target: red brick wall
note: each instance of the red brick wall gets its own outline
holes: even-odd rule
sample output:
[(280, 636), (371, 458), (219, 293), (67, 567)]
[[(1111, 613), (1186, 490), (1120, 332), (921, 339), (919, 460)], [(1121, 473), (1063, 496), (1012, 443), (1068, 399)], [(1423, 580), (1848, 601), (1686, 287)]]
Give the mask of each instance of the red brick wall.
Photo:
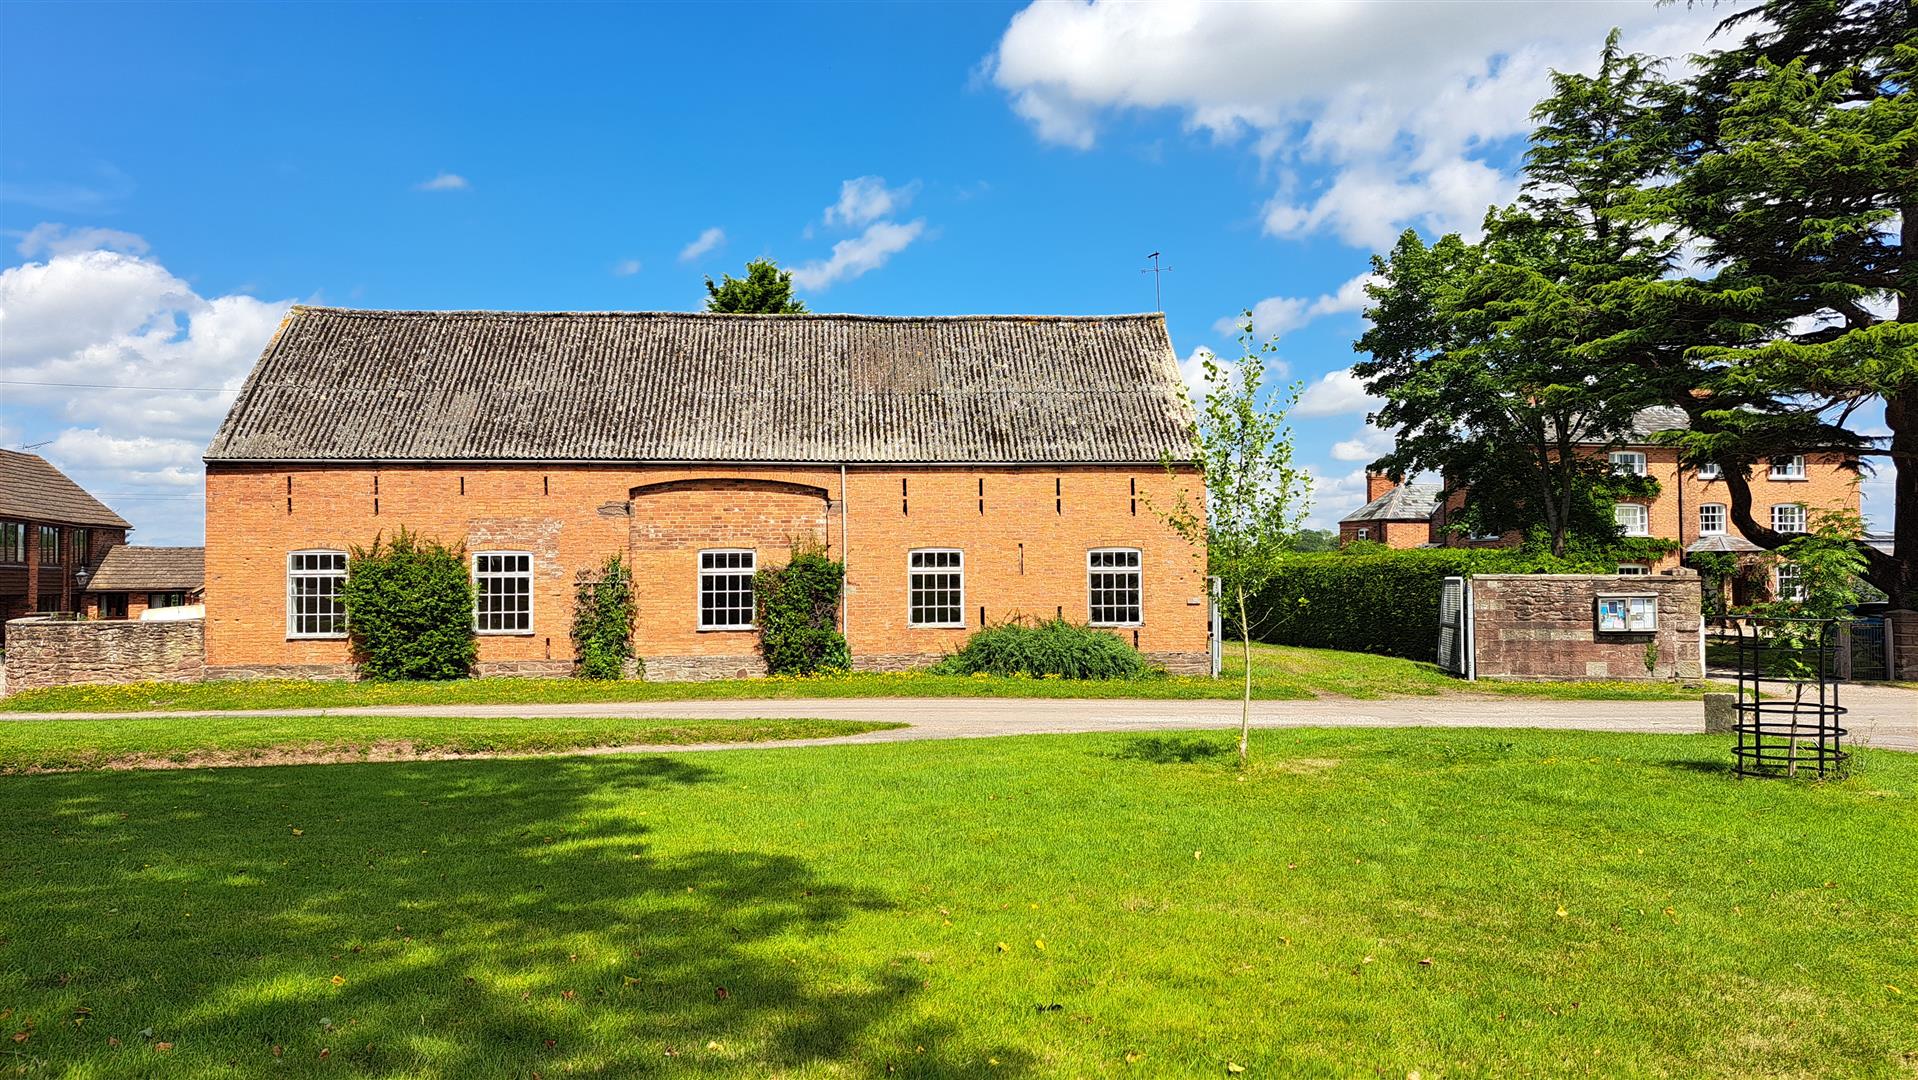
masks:
[[(1380, 543), (1395, 549), (1409, 549), (1423, 546), (1431, 541), (1431, 529), (1428, 521), (1375, 521), (1349, 522), (1340, 524), (1340, 542), (1342, 546), (1361, 540)], [(1361, 529), (1365, 531), (1366, 536), (1360, 537)]]
[[(981, 468), (849, 468), (843, 529), (837, 467), (438, 466), (378, 469), (358, 467), (212, 467), (207, 476), (207, 661), (211, 674), (340, 674), (349, 660), (345, 641), (289, 640), (286, 635), (286, 556), (291, 550), (347, 548), (401, 527), (474, 549), (525, 550), (534, 553), (533, 635), (480, 637), (482, 671), (570, 671), (573, 574), (617, 551), (633, 559), (639, 603), (635, 647), (657, 677), (723, 674), (758, 669), (757, 634), (697, 630), (697, 552), (704, 547), (753, 548), (763, 566), (782, 561), (795, 534), (817, 534), (848, 566), (847, 633), (856, 665), (887, 668), (932, 661), (978, 629), (981, 606), (990, 622), (1022, 615), (1086, 619), (1086, 552), (1094, 547), (1134, 547), (1142, 551), (1143, 625), (1119, 633), (1172, 667), (1198, 671), (1206, 665), (1206, 606), (1203, 563), (1150, 509), (1198, 486), (1188, 473), (1173, 481), (1159, 467)], [(965, 552), (965, 629), (907, 627), (907, 554), (915, 547), (955, 547)]]

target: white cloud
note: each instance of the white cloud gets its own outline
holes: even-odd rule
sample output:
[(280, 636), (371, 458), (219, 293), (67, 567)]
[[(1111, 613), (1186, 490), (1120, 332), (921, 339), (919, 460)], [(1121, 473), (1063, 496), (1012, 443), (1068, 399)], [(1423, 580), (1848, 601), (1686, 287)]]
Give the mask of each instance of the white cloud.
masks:
[(1298, 418), (1308, 418), (1371, 412), (1384, 404), (1381, 400), (1367, 394), (1361, 381), (1347, 368), (1326, 373), (1318, 382), (1308, 385), (1291, 416)]
[(0, 367), (9, 383), (3, 391), (9, 429), (31, 422), (30, 438), (42, 439), (64, 423), (44, 452), (90, 490), (117, 492), (149, 490), (155, 494), (114, 505), (141, 529), (141, 542), (195, 542), (200, 530), (199, 514), (180, 515), (176, 496), (195, 492), (201, 477), (199, 457), (234, 398), (221, 388), (237, 389), (291, 304), (240, 295), (203, 296), (149, 257), (96, 249), (0, 270)]
[[(1302, 297), (1271, 297), (1260, 301), (1251, 308), (1254, 334), (1261, 339), (1280, 336), (1302, 327), (1323, 316), (1362, 311), (1370, 301), (1363, 288), (1376, 277), (1368, 272), (1348, 280), (1336, 290), (1313, 299)], [(1244, 317), (1242, 313), (1218, 319), (1213, 326), (1220, 335), (1235, 336), (1241, 332)]]
[(839, 200), (824, 212), (825, 224), (859, 227), (882, 218), (891, 217), (908, 206), (920, 187), (917, 180), (897, 188), (888, 188), (883, 177), (869, 175), (843, 181)]
[(701, 232), (698, 237), (681, 250), (679, 257), (680, 262), (689, 262), (711, 252), (723, 244), (726, 238), (724, 230), (719, 227), (710, 227)]
[(56, 223), (42, 223), (27, 231), (15, 248), (20, 255), (31, 258), (41, 255), (58, 255), (98, 249), (144, 256), (149, 250), (149, 245), (143, 237), (125, 231), (95, 227), (71, 227)]
[(615, 263), (612, 268), (612, 273), (616, 276), (631, 276), (640, 272), (644, 268), (641, 260), (634, 258), (626, 258)]
[(1367, 463), (1392, 450), (1395, 439), (1388, 433), (1367, 425), (1351, 438), (1334, 443), (1330, 450), (1331, 457), (1337, 461)]
[[(1488, 204), (1506, 199), (1514, 189), (1506, 141), (1531, 130), (1530, 108), (1548, 90), (1551, 70), (1589, 70), (1610, 27), (1623, 28), (1626, 47), (1665, 56), (1698, 51), (1719, 15), (1707, 5), (1662, 7), (1648, 3), (1518, 4), (1489, 2), (1412, 4), (1304, 2), (1282, 4), (1134, 3), (1094, 0), (1090, 3), (1035, 3), (1013, 16), (985, 70), (1043, 141), (1084, 149), (1095, 145), (1101, 120), (1114, 111), (1171, 110), (1183, 115), (1187, 128), (1226, 142), (1246, 138), (1265, 165), (1278, 165), (1282, 182), (1264, 212), (1266, 232), (1284, 238), (1329, 231), (1358, 246), (1379, 247), (1408, 225), (1435, 231), (1475, 230)], [(1324, 169), (1309, 185), (1299, 175), (1306, 163)]]
[(426, 191), (451, 191), (468, 190), (471, 186), (469, 181), (461, 175), (442, 171), (432, 178), (415, 185), (415, 190)]
[(919, 219), (904, 224), (884, 221), (873, 222), (859, 236), (836, 242), (829, 257), (795, 267), (792, 272), (794, 285), (805, 289), (822, 290), (839, 281), (853, 279), (882, 266), (893, 256), (906, 248), (924, 232), (925, 220)]
[(1365, 503), (1366, 481), (1364, 468), (1333, 477), (1320, 476), (1315, 469), (1308, 467), (1311, 496), (1311, 510), (1305, 522), (1310, 528), (1335, 529), (1338, 520)]

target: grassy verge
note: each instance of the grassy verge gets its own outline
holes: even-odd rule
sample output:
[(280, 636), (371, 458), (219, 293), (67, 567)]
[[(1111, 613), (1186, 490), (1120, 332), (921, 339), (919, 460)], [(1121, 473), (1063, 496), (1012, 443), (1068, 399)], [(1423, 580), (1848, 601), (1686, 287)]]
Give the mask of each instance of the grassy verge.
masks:
[[(1236, 649), (1227, 649), (1223, 678), (1164, 677), (1136, 680), (1088, 681), (977, 676), (936, 676), (918, 672), (806, 678), (739, 679), (697, 683), (494, 678), (435, 683), (323, 683), (283, 680), (58, 688), (28, 691), (0, 699), (0, 712), (277, 709), (412, 704), (510, 704), (709, 700), (751, 698), (790, 700), (814, 698), (903, 697), (1230, 699), (1239, 697), (1242, 666)], [(1305, 700), (1324, 695), (1376, 698), (1385, 696), (1472, 693), (1564, 699), (1654, 700), (1698, 697), (1700, 688), (1667, 682), (1465, 683), (1439, 672), (1434, 665), (1358, 653), (1261, 645), (1253, 647), (1254, 696), (1272, 700)]]
[(839, 736), (898, 727), (903, 724), (812, 719), (687, 719), (363, 717), (245, 717), (0, 722), (0, 774), (50, 770), (383, 759), (556, 751), (605, 746), (759, 742)]
[(1255, 731), (1254, 768), (1243, 780), (1228, 765), (1229, 734), (1058, 736), (642, 757), (568, 758), (10, 777), (0, 790), (0, 1038), (9, 1068), (31, 1075), (520, 1076), (1225, 1076), (1231, 1063), (1250, 1076), (1908, 1076), (1918, 1045), (1918, 914), (1910, 903), (1918, 848), (1885, 839), (1918, 834), (1918, 755), (1864, 752), (1859, 776), (1840, 783), (1737, 782), (1725, 775), (1726, 739), (1529, 731)]

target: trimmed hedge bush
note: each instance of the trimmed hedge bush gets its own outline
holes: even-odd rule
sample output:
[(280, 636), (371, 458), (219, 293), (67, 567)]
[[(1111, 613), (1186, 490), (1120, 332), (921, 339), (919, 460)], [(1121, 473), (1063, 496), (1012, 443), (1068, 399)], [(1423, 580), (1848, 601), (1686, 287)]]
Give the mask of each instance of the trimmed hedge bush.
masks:
[(1040, 623), (1014, 622), (987, 627), (970, 636), (960, 650), (931, 667), (935, 674), (1025, 676), (1091, 680), (1136, 679), (1156, 674), (1142, 654), (1114, 633), (1056, 619)]
[(1437, 655), (1440, 594), (1445, 577), (1506, 573), (1609, 573), (1616, 570), (1616, 558), (1557, 558), (1548, 554), (1508, 549), (1385, 549), (1374, 552), (1307, 554), (1288, 559), (1275, 581), (1257, 599), (1251, 610), (1254, 639), (1268, 643), (1356, 651), (1431, 662)]
[(389, 543), (377, 536), (370, 547), (351, 547), (343, 595), (353, 653), (364, 677), (377, 680), (441, 680), (468, 677), (476, 661), (473, 590), (464, 546), (451, 547), (419, 538), (402, 528)]

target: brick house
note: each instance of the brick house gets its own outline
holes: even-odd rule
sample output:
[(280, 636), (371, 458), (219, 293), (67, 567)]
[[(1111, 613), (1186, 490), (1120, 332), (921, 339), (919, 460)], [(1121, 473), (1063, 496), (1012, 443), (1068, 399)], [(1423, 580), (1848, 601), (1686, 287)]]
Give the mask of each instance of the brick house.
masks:
[[(1624, 535), (1675, 540), (1680, 550), (1651, 562), (1620, 565), (1620, 574), (1653, 574), (1679, 566), (1689, 555), (1713, 551), (1755, 556), (1764, 550), (1741, 533), (1731, 518), (1729, 496), (1717, 469), (1680, 466), (1678, 450), (1654, 442), (1657, 432), (1684, 428), (1688, 421), (1682, 410), (1661, 407), (1642, 410), (1635, 418), (1632, 430), (1619, 445), (1591, 445), (1589, 453), (1608, 455), (1614, 468), (1656, 479), (1660, 491), (1650, 498), (1617, 503), (1614, 515)], [(1781, 459), (1753, 472), (1753, 514), (1780, 533), (1804, 532), (1816, 510), (1860, 510), (1862, 505), (1855, 463), (1838, 454), (1813, 454)], [(1514, 546), (1522, 540), (1517, 532), (1494, 537), (1470, 537), (1449, 526), (1470, 499), (1469, 489), (1446, 492), (1435, 504), (1429, 519), (1428, 542), (1451, 547)], [(1772, 569), (1771, 591), (1776, 595), (1791, 591), (1791, 566), (1782, 563)], [(1345, 525), (1341, 522), (1341, 542), (1347, 542)], [(1751, 598), (1738, 596), (1732, 602), (1742, 603)]]
[(1436, 484), (1398, 484), (1385, 475), (1368, 471), (1366, 475), (1366, 503), (1339, 522), (1339, 545), (1343, 546), (1360, 541), (1378, 542), (1392, 548), (1403, 549), (1433, 546), (1433, 515), (1441, 496), (1441, 486)]
[(784, 561), (795, 538), (815, 538), (848, 567), (841, 619), (857, 668), (890, 670), (933, 662), (987, 622), (1054, 615), (1110, 628), (1173, 671), (1206, 671), (1208, 647), (1203, 561), (1150, 510), (1203, 490), (1189, 467), (1169, 475), (1162, 460), (1189, 458), (1189, 417), (1163, 316), (920, 318), (619, 313), (385, 312), (296, 307), (277, 331), (207, 452), (206, 659), (210, 677), (346, 675), (351, 669), (339, 591), (352, 547), (402, 527), (469, 549), (477, 592), (480, 673), (568, 674), (575, 574), (618, 552), (630, 560), (640, 601), (634, 642), (651, 678), (707, 678), (763, 672), (753, 620), (752, 571)]
[(82, 611), (91, 619), (142, 619), (149, 612), (202, 604), (204, 588), (204, 548), (195, 547), (140, 547), (119, 544), (108, 551), (84, 588)]
[(78, 611), (81, 580), (97, 566), (110, 548), (124, 543), (129, 523), (44, 459), (34, 454), (0, 449), (0, 643), (4, 642), (4, 622), (30, 613)]

